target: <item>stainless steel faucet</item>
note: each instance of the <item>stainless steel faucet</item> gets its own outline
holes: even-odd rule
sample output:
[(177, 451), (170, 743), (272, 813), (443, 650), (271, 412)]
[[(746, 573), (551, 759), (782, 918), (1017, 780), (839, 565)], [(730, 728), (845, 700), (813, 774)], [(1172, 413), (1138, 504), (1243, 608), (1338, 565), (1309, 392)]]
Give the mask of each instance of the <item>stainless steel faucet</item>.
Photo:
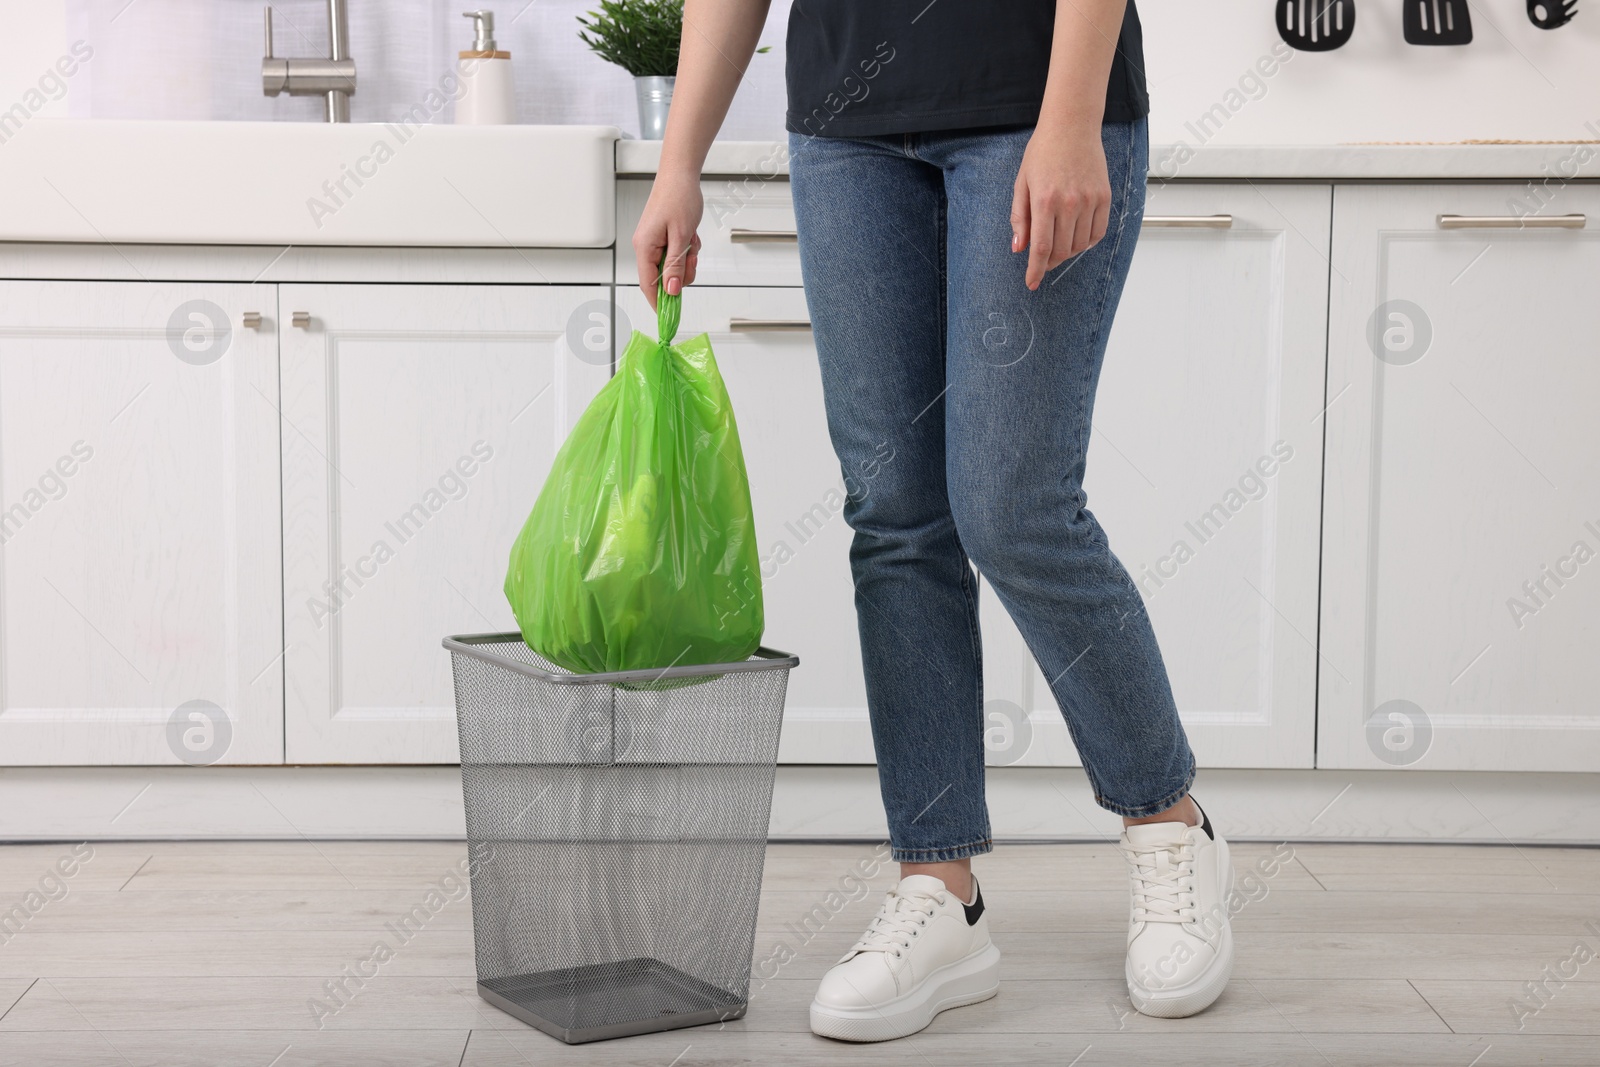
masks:
[(330, 54), (328, 58), (275, 58), (273, 52), (273, 14), (271, 5), (266, 6), (264, 15), (265, 53), (262, 63), (263, 92), (269, 97), (285, 92), (292, 96), (324, 95), (326, 99), (326, 115), (329, 122), (349, 122), (349, 99), (356, 91), (356, 65), (349, 53), (349, 39), (345, 0), (328, 0)]

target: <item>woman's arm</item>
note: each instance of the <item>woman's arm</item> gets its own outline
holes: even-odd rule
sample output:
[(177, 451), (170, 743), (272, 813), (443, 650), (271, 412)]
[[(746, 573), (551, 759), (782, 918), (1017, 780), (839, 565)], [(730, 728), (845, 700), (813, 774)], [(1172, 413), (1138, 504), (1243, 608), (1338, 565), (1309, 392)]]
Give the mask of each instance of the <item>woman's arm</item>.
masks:
[(770, 0), (685, 0), (683, 32), (673, 97), (657, 174), (652, 191), (633, 238), (641, 289), (654, 308), (657, 291), (657, 266), (666, 256), (665, 279), (667, 292), (674, 295), (694, 280), (699, 239), (696, 233), (704, 207), (699, 186), (700, 170), (738, 87), (766, 21)]
[(1128, 0), (1057, 0), (1050, 66), (1041, 114), (1023, 158), (1015, 188), (1011, 220), (1013, 232), (1012, 252), (1030, 251), (1025, 283), (1030, 290), (1037, 289), (1046, 271), (1095, 245), (1107, 231), (1111, 194), (1101, 134), (1108, 79)]

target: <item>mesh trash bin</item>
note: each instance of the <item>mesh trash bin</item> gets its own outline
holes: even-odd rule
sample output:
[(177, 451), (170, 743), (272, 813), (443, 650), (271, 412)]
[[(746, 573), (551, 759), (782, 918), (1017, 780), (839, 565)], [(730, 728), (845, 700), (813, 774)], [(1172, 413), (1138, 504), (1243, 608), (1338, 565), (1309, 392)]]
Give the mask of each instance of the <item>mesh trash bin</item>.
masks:
[(762, 647), (746, 662), (584, 675), (568, 673), (534, 653), (515, 632), (445, 638), (453, 666), (467, 832), (478, 991), (486, 1001), (570, 1044), (739, 1018), (746, 1008), (786, 679), (798, 658)]

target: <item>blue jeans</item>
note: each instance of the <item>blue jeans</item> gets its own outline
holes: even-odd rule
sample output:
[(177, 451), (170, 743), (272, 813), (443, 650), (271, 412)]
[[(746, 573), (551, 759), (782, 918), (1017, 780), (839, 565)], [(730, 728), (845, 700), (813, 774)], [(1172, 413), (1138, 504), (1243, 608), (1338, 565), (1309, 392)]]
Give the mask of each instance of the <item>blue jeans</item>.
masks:
[(843, 512), (854, 533), (851, 561), (872, 731), (895, 860), (911, 862), (954, 860), (992, 849), (984, 787), (983, 694), (976, 566), (1019, 628), (1060, 706), (1099, 805), (1124, 816), (1151, 816), (1176, 804), (1190, 788), (1195, 766), (1142, 598), (1088, 508), (1082, 486), (1094, 395), (1108, 335), (1140, 229), (1148, 154), (1146, 123), (1105, 123), (1102, 134), (1113, 195), (1108, 232), (1099, 244), (1051, 271), (1035, 293), (1023, 285), (1027, 256), (1010, 252), (1012, 189), (1032, 128), (1006, 128), (855, 138), (790, 136), (790, 166), (804, 281), (825, 392), (829, 430), (850, 491)]

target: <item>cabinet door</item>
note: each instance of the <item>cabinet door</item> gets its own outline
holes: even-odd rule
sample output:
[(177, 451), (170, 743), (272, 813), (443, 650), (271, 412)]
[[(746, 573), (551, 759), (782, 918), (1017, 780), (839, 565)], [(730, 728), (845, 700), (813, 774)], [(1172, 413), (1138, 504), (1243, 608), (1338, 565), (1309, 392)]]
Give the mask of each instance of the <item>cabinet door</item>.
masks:
[(443, 635), (516, 629), (501, 588), (511, 547), (570, 425), (609, 375), (610, 345), (589, 343), (610, 307), (604, 287), (287, 285), (280, 288), (279, 315), (286, 325), (297, 311), (309, 314), (308, 326), (283, 331), (284, 605), (287, 755), (290, 762), (387, 763), (452, 762), (458, 758), (449, 660), (439, 643)]
[[(1315, 716), (1317, 567), (1330, 189), (1325, 186), (1200, 184), (1151, 187), (1144, 229), (1109, 344), (1096, 402), (1086, 481), (1088, 502), (1145, 599), (1168, 668), (1181, 716), (1201, 766), (1310, 767)], [(991, 760), (1073, 766), (1079, 762), (1045, 679), (997, 599), (986, 589), (983, 619)], [(1227, 229), (1175, 224), (1214, 214), (1233, 216)], [(1025, 711), (1027, 727), (1019, 738), (1017, 718)]]
[[(765, 323), (807, 320), (804, 292), (796, 288), (723, 288), (695, 285), (684, 299), (679, 338), (708, 332), (736, 412), (750, 482), (762, 566), (767, 645), (798, 654), (802, 663), (790, 676), (780, 754), (782, 761), (805, 763), (872, 763), (874, 758), (867, 715), (848, 555), (851, 533), (841, 513), (843, 477), (827, 432), (816, 351), (808, 330), (758, 328)], [(637, 289), (618, 289), (618, 306), (633, 326), (655, 337), (655, 318)], [(754, 329), (730, 329), (731, 319), (757, 320)]]
[[(1551, 182), (1535, 186), (1353, 186), (1336, 192), (1325, 513), (1319, 765), (1334, 767), (1410, 766), (1440, 770), (1593, 770), (1600, 759), (1600, 442), (1594, 430), (1600, 390), (1595, 338), (1600, 335), (1600, 188)], [(1523, 229), (1489, 228), (1482, 217), (1522, 214), (1538, 208)], [(1441, 215), (1479, 217), (1465, 228), (1444, 228)]]
[[(279, 542), (278, 381), (271, 287), (203, 284), (0, 281), (0, 631), (0, 762), (15, 764), (277, 763), (283, 759)], [(265, 315), (257, 330), (241, 326), (246, 310)]]

